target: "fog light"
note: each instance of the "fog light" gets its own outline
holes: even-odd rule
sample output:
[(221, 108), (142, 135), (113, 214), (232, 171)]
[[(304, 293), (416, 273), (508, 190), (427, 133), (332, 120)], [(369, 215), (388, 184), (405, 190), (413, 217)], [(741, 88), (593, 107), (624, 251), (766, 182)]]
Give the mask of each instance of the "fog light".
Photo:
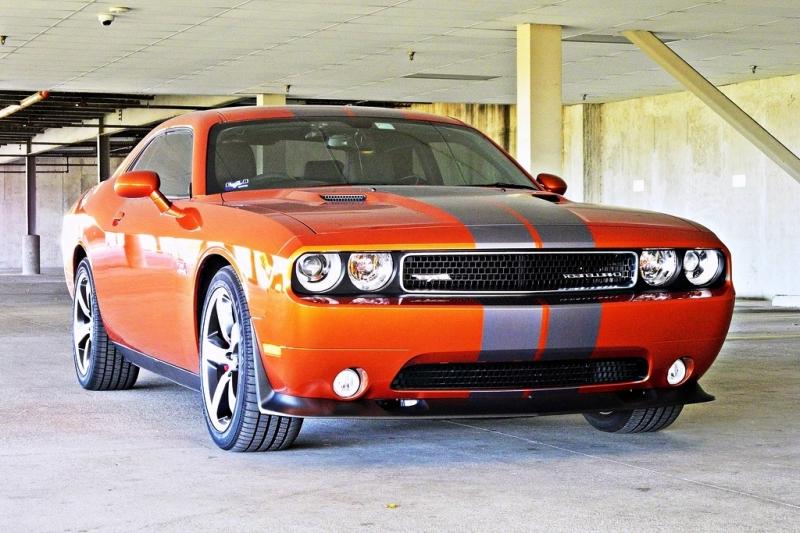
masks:
[(361, 375), (354, 369), (346, 369), (337, 374), (333, 382), (332, 387), (336, 395), (342, 398), (351, 398), (356, 395), (361, 387)]
[(687, 374), (687, 370), (686, 365), (682, 359), (677, 359), (670, 367), (667, 373), (667, 382), (671, 385), (678, 385), (685, 379)]

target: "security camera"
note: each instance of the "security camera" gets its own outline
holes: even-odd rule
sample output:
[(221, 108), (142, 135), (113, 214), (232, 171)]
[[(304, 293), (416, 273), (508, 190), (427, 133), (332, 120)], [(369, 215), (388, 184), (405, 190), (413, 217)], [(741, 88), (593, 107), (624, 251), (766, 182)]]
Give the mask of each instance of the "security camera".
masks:
[(114, 15), (110, 14), (102, 13), (104, 14), (98, 14), (97, 18), (101, 25), (105, 27), (110, 26), (114, 21), (116, 17)]

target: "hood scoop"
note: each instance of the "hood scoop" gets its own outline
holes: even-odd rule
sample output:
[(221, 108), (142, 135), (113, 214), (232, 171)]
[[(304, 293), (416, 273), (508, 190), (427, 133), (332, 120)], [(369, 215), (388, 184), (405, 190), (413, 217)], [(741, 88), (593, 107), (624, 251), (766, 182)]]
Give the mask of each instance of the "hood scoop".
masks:
[(362, 203), (366, 201), (366, 195), (362, 194), (319, 194), (320, 198), (328, 203)]

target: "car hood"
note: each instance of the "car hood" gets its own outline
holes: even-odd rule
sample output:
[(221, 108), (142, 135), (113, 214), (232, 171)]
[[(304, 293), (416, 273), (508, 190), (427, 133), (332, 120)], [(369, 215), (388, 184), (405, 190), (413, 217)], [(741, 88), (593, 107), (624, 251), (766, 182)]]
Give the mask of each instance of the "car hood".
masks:
[(338, 187), (239, 193), (224, 195), (225, 205), (262, 214), (279, 212), (296, 219), (318, 234), (376, 230), (410, 230), (416, 228), (465, 228), (477, 244), (514, 243), (525, 245), (532, 234), (543, 246), (594, 246), (592, 230), (600, 227), (664, 229), (670, 231), (704, 231), (701, 227), (679, 218), (659, 213), (568, 202), (553, 194), (525, 190), (466, 187), (400, 186), (379, 186), (374, 188)]

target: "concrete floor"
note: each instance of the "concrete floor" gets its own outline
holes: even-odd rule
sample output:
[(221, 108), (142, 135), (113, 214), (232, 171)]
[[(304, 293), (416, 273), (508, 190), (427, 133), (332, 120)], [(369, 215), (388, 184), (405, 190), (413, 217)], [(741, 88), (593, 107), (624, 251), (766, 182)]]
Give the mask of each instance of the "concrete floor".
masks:
[(671, 429), (656, 435), (607, 435), (591, 429), (579, 415), (490, 421), (307, 421), (294, 450), (268, 454), (235, 454), (219, 451), (206, 435), (198, 395), (144, 371), (134, 391), (90, 393), (77, 386), (70, 354), (69, 303), (65, 295), (42, 289), (22, 289), (7, 276), (0, 283), (0, 387), (4, 400), (0, 405), (0, 531), (189, 530), (245, 531), (310, 530), (342, 531), (531, 530), (704, 530), (725, 531), (800, 530), (800, 311), (766, 312), (761, 304), (743, 303), (737, 312), (728, 343), (702, 384), (718, 398), (714, 403), (688, 407)]

